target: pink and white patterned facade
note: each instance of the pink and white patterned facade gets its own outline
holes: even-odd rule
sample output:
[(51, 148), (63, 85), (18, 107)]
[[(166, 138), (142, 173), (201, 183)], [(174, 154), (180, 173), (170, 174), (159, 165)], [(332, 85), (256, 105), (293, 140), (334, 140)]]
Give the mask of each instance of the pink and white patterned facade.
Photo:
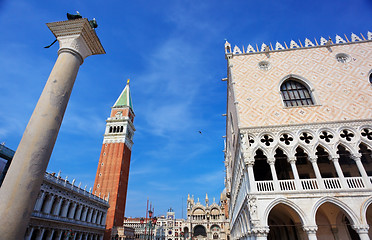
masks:
[[(334, 39), (306, 40), (302, 42), (278, 43), (253, 47), (250, 45), (244, 50), (225, 42), (228, 78), (222, 80), (227, 81), (226, 143), (225, 150), (226, 182), (227, 191), (230, 196), (229, 207), (231, 239), (352, 239), (356, 236), (362, 239), (370, 239), (372, 235), (368, 225), (372, 223), (371, 195), (372, 189), (372, 161), (371, 157), (372, 141), (372, 87), (371, 83), (372, 61), (372, 33), (368, 32), (367, 36), (352, 34), (350, 38), (338, 36)], [(290, 82), (300, 85), (304, 89), (293, 93), (293, 89), (287, 90), (284, 86)], [(287, 92), (294, 94), (291, 101), (300, 102), (299, 106), (287, 106), (285, 102), (292, 97), (286, 97)], [(301, 105), (303, 90), (312, 103)]]

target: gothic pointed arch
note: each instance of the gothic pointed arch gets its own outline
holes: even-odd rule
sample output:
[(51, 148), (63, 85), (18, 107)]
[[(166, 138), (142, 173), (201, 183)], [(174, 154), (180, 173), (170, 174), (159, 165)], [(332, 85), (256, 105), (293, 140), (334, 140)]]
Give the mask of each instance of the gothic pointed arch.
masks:
[(345, 177), (360, 177), (361, 175), (354, 159), (353, 158), (353, 151), (349, 151), (351, 150), (344, 145), (345, 144), (340, 143), (337, 147), (337, 153), (339, 156), (339, 163)]
[(368, 176), (372, 176), (372, 151), (371, 149), (366, 143), (362, 142), (359, 145), (359, 152), (361, 156), (361, 161), (364, 168)]
[(315, 145), (314, 148), (314, 153), (316, 153), (318, 149), (318, 148), (322, 148), (324, 151), (325, 152), (330, 156), (334, 156), (336, 151), (332, 149), (327, 145), (321, 144), (323, 143), (319, 143)]
[(300, 146), (299, 145), (296, 149), (295, 158), (296, 156), (296, 166), (299, 176), (300, 179), (305, 179), (316, 178), (316, 176), (312, 165), (310, 161), (309, 160), (309, 154)]
[(333, 178), (338, 176), (335, 168), (334, 165), (330, 159), (331, 157), (330, 153), (328, 152), (326, 148), (325, 148), (320, 144), (319, 144), (316, 149), (315, 156), (316, 154), (317, 160), (317, 164), (319, 168), (320, 173), (323, 179), (324, 178)]
[(274, 155), (275, 155), (277, 150), (279, 150), (283, 152), (283, 155), (284, 153), (287, 157), (291, 156), (290, 151), (289, 153), (289, 149), (281, 147), (282, 146), (277, 146), (275, 147), (273, 153), (274, 151)]
[(281, 180), (293, 179), (293, 175), (292, 170), (290, 164), (288, 160), (288, 156), (285, 151), (283, 151), (281, 147), (278, 147), (275, 151), (275, 156), (274, 154), (275, 162), (275, 167), (278, 179)]
[[(367, 224), (368, 222), (367, 216), (367, 212), (372, 206), (372, 197), (369, 197), (363, 204), (361, 208), (361, 220), (362, 224)], [(371, 212), (372, 214), (372, 211)], [(372, 218), (371, 219), (372, 221)]]
[(255, 161), (253, 167), (254, 176), (256, 181), (269, 180), (273, 180), (271, 172), (270, 167), (267, 161), (268, 159), (264, 152), (260, 149), (258, 149), (255, 151), (254, 158)]
[(314, 204), (314, 205), (311, 212), (310, 219), (310, 220), (314, 226), (316, 223), (316, 214), (320, 206), (326, 203), (331, 203), (339, 207), (351, 221), (351, 224), (354, 225), (360, 225), (360, 221), (357, 215), (356, 214), (347, 204), (340, 200), (335, 197), (326, 196), (321, 198)]
[(295, 203), (292, 201), (281, 197), (274, 200), (267, 206), (263, 215), (262, 223), (268, 224), (268, 220), (270, 212), (271, 212), (274, 207), (279, 205), (280, 204), (287, 206), (289, 209), (293, 210), (294, 213), (296, 213), (301, 221), (302, 225), (309, 225), (309, 221), (306, 215), (304, 210)]

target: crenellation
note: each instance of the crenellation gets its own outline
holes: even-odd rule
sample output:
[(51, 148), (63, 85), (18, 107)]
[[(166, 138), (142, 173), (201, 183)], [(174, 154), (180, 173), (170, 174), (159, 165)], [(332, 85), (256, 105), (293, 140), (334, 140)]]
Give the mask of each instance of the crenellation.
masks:
[(351, 35), (350, 42), (346, 35), (344, 40), (339, 34), (335, 35), (334, 42), (330, 36), (327, 41), (327, 39), (320, 36), (319, 43), (315, 37), (314, 39), (315, 43), (305, 37), (304, 46), (302, 44), (300, 38), (297, 42), (293, 40), (290, 41), (289, 48), (285, 41), (283, 47), (283, 44), (277, 41), (274, 48), (270, 42), (268, 46), (266, 43), (262, 43), (261, 47), (260, 49), (256, 43), (256, 49), (249, 43), (245, 51), (244, 45), (240, 49), (236, 44), (233, 49), (230, 44), (226, 39), (225, 46), (225, 54), (230, 55), (250, 54), (257, 53), (266, 53), (270, 51), (279, 51), (293, 49), (304, 49), (314, 47), (328, 47), (333, 45), (337, 45), (353, 43), (358, 42), (364, 42), (372, 40), (372, 34), (369, 30), (367, 33), (367, 40), (361, 32), (359, 36), (353, 33)]

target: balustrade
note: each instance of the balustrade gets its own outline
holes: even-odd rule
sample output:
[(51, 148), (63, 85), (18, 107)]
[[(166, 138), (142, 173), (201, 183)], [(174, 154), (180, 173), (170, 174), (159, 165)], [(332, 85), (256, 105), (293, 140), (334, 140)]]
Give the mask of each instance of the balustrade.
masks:
[(365, 183), (364, 185), (363, 178), (361, 177), (350, 177), (346, 178), (346, 180), (347, 184), (350, 189), (356, 189), (365, 188)]
[(319, 189), (319, 188), (318, 184), (317, 179), (301, 179), (301, 183), (303, 190), (312, 190)]
[(274, 181), (258, 181), (256, 182), (257, 184), (257, 189), (259, 192), (270, 191), (274, 191)]
[[(285, 191), (296, 191), (294, 190), (303, 191), (310, 191), (326, 189), (329, 190), (352, 189), (365, 189), (367, 188), (364, 182), (363, 177), (345, 177), (346, 186), (342, 186), (340, 178), (322, 178), (321, 180), (324, 185), (324, 188), (321, 188), (319, 183), (317, 179), (300, 179), (300, 184), (301, 182), (302, 189), (296, 188), (296, 182), (294, 179), (288, 180), (278, 180), (279, 185), (280, 189), (280, 192)], [(276, 191), (274, 188), (274, 181), (256, 181), (257, 192), (272, 192)], [(369, 177), (370, 180), (372, 184), (372, 177)]]
[(295, 181), (296, 180), (279, 180), (279, 184), (281, 192), (282, 191), (291, 191), (296, 190)]

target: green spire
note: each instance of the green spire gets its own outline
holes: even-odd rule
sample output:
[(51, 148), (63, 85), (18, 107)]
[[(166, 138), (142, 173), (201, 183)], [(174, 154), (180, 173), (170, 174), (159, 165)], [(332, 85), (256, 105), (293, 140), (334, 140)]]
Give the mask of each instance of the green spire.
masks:
[(129, 83), (130, 80), (128, 78), (127, 83), (127, 84), (119, 97), (115, 103), (113, 107), (129, 107), (133, 110), (132, 100), (130, 92)]

